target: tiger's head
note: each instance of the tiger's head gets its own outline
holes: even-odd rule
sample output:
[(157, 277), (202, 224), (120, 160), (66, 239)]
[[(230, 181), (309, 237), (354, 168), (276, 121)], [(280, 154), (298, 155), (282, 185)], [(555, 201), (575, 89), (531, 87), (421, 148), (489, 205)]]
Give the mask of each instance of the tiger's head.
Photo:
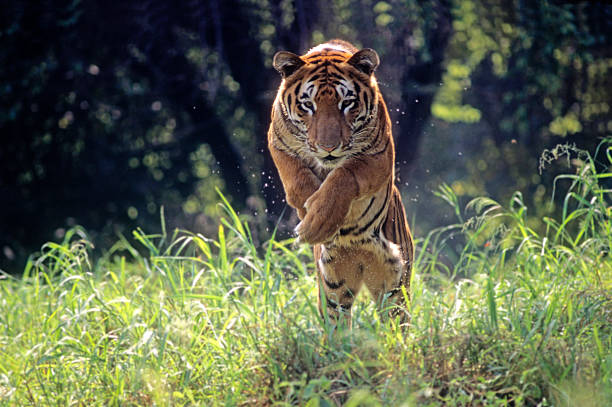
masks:
[(374, 50), (366, 48), (359, 51), (350, 44), (343, 41), (335, 40), (312, 49), (302, 57), (284, 50), (276, 53), (273, 60), (273, 65), (283, 78), (277, 100), (280, 105), (284, 116), (293, 126), (292, 132), (302, 146), (301, 150), (315, 157), (323, 167), (334, 167), (343, 158), (361, 150), (371, 135), (371, 123), (377, 115), (379, 92), (373, 72), (379, 64), (379, 56)]

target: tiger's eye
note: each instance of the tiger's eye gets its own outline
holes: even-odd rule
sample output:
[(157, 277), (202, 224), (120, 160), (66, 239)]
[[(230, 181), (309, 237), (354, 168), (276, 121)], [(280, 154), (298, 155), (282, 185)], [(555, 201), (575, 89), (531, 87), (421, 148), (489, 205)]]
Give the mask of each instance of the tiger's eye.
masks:
[(313, 103), (309, 101), (305, 101), (307, 102), (304, 102), (304, 106), (308, 108), (309, 109), (313, 109), (314, 107)]

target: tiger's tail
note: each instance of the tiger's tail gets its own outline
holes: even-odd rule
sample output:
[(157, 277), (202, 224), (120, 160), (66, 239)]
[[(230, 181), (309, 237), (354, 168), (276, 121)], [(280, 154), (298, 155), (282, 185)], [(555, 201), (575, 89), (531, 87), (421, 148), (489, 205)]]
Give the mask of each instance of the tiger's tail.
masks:
[[(399, 284), (394, 290), (395, 303), (399, 306), (405, 306), (405, 300), (400, 288), (404, 287), (409, 300), (410, 296), (410, 284), (412, 272), (414, 256), (414, 246), (411, 233), (407, 222), (404, 208), (399, 190), (394, 184), (392, 187), (392, 194), (384, 227), (384, 235), (390, 241), (398, 245), (400, 249), (403, 263), (403, 269)], [(395, 316), (402, 313), (402, 321), (407, 323), (408, 317), (404, 318), (405, 313), (398, 307), (391, 311), (391, 315)]]

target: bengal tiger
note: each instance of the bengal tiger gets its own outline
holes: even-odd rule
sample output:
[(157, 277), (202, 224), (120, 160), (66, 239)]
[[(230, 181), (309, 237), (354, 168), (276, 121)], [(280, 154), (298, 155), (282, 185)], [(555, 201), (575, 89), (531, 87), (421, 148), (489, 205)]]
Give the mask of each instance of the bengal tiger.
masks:
[(394, 146), (389, 115), (374, 74), (379, 62), (379, 55), (371, 48), (359, 50), (346, 41), (334, 40), (317, 46), (301, 56), (285, 51), (276, 52), (272, 64), (283, 78), (273, 105), (268, 136), (268, 147), (283, 184), (287, 203), (297, 210), (300, 221), (295, 230), (299, 240), (312, 244), (318, 273), (319, 311), (336, 324), (341, 312), (351, 326), (350, 311), (356, 296), (364, 284), (380, 306), (394, 305), (389, 308), (391, 316), (400, 316), (402, 323), (408, 320), (402, 286), (408, 296), (414, 252), (413, 242), (399, 191), (394, 184)]

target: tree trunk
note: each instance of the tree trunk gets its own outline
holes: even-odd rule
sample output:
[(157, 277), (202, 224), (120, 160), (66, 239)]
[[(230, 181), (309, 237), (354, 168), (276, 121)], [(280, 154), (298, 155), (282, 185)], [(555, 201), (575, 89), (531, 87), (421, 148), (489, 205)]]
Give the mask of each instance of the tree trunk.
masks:
[[(416, 51), (411, 49), (408, 40), (410, 33), (403, 30), (400, 31), (396, 41), (403, 48), (400, 52), (412, 56), (415, 62), (411, 64), (407, 62), (401, 81), (401, 113), (396, 119), (399, 123), (399, 134), (396, 140), (396, 159), (399, 163), (399, 177), (402, 182), (406, 182), (414, 165), (423, 135), (426, 134), (425, 127), (431, 115), (431, 105), (437, 88), (442, 78), (445, 50), (451, 34), (451, 21), (450, 5), (448, 1), (441, 0), (432, 2), (422, 7), (430, 7), (434, 17), (433, 21), (425, 26), (425, 51)], [(427, 59), (422, 57), (425, 52), (429, 54)]]

